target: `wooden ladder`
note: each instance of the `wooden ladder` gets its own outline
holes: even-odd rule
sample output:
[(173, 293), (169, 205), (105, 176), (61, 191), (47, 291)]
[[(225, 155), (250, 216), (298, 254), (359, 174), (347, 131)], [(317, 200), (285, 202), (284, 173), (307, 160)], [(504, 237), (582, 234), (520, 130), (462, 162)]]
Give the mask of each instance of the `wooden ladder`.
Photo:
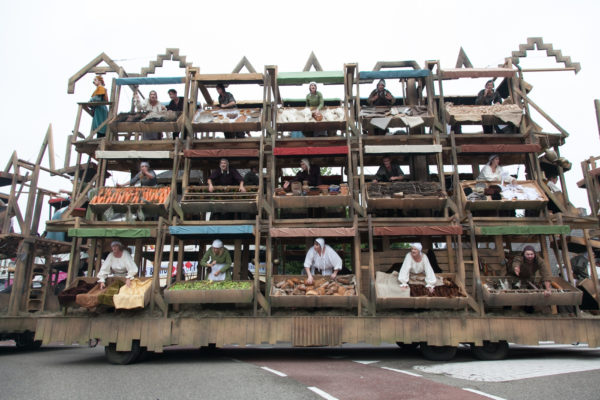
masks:
[[(46, 296), (49, 285), (50, 272), (52, 263), (52, 255), (49, 249), (45, 255), (45, 263), (43, 264), (36, 263), (36, 256), (32, 257), (32, 265), (28, 288), (27, 298), (27, 306), (26, 308), (28, 312), (36, 312), (44, 310)], [(42, 280), (34, 282), (35, 276), (42, 276)], [(34, 287), (34, 283), (39, 283), (41, 287)], [(36, 246), (34, 246), (33, 253), (35, 256), (36, 252)]]

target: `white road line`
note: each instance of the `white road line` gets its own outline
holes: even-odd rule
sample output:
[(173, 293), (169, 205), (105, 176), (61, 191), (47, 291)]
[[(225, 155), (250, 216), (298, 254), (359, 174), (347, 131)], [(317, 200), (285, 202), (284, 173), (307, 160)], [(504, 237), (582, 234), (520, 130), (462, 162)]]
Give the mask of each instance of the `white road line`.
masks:
[(372, 363), (376, 363), (380, 362), (378, 360), (374, 361), (357, 360), (353, 360), (353, 362), (359, 363), (365, 365), (374, 364)]
[(406, 371), (392, 368), (386, 367), (380, 367), (383, 369), (389, 370), (395, 372), (401, 373), (412, 376), (418, 377), (422, 377), (422, 375)]
[(600, 361), (596, 358), (559, 357), (555, 358), (546, 358), (522, 359), (494, 361), (461, 362), (422, 366), (415, 366), (414, 369), (426, 373), (446, 375), (458, 379), (462, 379), (470, 381), (500, 382), (517, 380), (562, 374), (596, 370), (600, 370)]
[(484, 396), (494, 400), (506, 400), (506, 399), (496, 396), (488, 394), (484, 392), (473, 389), (467, 388), (463, 388), (463, 390), (467, 391)]
[(307, 388), (325, 399), (330, 400), (339, 400), (338, 398), (334, 397), (322, 390), (316, 387), (309, 387)]
[(287, 377), (287, 375), (286, 374), (276, 370), (263, 366), (261, 368), (267, 371), (282, 377)]

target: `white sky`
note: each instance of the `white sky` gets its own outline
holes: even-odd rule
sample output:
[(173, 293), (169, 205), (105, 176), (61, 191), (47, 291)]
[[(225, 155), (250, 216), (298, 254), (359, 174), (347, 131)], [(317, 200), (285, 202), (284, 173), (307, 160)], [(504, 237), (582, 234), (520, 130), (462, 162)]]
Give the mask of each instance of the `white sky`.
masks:
[[(53, 126), (57, 165), (62, 167), (66, 138), (73, 128), (77, 101), (87, 101), (94, 89), (91, 75), (78, 82), (75, 95), (66, 94), (68, 78), (103, 51), (129, 72), (136, 72), (168, 47), (175, 47), (205, 73), (229, 73), (244, 54), (260, 73), (266, 65), (278, 65), (280, 71), (300, 71), (313, 50), (325, 70), (340, 70), (344, 63), (358, 62), (361, 70), (370, 70), (377, 61), (416, 60), (422, 67), (425, 60), (439, 59), (443, 67), (453, 67), (461, 45), (475, 67), (497, 66), (531, 36), (539, 36), (583, 66), (581, 72), (529, 73), (524, 78), (535, 86), (530, 97), (572, 135), (560, 152), (573, 163), (573, 169), (566, 174), (571, 199), (575, 206), (589, 208), (585, 191), (576, 188), (575, 182), (582, 178), (580, 163), (583, 159), (600, 154), (599, 138), (593, 102), (598, 97), (600, 57), (597, 51), (599, 1), (506, 1), (492, 3), (479, 1), (431, 1), (425, 2), (385, 1), (237, 1), (219, 2), (153, 1), (115, 1), (94, 2), (76, 1), (41, 1), (1, 2), (0, 7), (0, 48), (3, 52), (0, 67), (0, 107), (4, 129), (0, 158), (2, 169), (15, 149), (21, 159), (34, 161), (49, 123)], [(553, 66), (553, 60), (534, 54), (523, 66)], [(67, 180), (45, 179), (42, 185), (49, 189), (71, 189)], [(484, 83), (474, 80), (459, 94), (476, 93)], [(326, 96), (342, 97), (342, 89), (327, 86), (323, 91)], [(537, 122), (549, 131), (556, 131), (540, 117)], [(159, 99), (165, 102), (167, 87), (160, 87)], [(84, 121), (81, 131), (87, 134), (89, 121)], [(297, 92), (290, 91), (289, 96), (306, 93), (304, 87)], [(449, 85), (444, 94), (457, 94)], [(360, 90), (363, 97), (370, 86)]]

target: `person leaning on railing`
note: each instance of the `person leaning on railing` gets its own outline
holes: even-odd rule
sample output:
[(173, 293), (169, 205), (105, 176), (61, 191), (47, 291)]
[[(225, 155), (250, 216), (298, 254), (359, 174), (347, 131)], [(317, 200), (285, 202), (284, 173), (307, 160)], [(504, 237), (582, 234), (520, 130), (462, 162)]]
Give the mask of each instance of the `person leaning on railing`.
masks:
[(549, 296), (551, 293), (551, 273), (543, 258), (536, 254), (534, 248), (528, 244), (524, 248), (520, 256), (515, 257), (511, 266), (511, 270), (508, 271), (510, 275), (518, 277), (521, 281), (526, 282), (533, 279), (538, 271), (539, 272), (545, 287), (544, 296)]
[(127, 277), (125, 283), (129, 288), (131, 285), (131, 281), (138, 272), (138, 268), (130, 254), (124, 247), (120, 241), (113, 241), (111, 244), (112, 251), (103, 262), (98, 275), (98, 282), (100, 283), (101, 289), (105, 289), (105, 284), (106, 278), (110, 275), (123, 277)]

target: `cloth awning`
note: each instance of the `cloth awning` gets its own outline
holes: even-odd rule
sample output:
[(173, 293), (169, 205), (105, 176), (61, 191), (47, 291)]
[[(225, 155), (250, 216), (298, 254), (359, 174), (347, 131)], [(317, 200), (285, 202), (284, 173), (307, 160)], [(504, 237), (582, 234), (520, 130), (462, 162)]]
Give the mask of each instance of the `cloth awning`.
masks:
[(279, 85), (297, 85), (310, 83), (312, 81), (319, 83), (329, 83), (344, 84), (344, 75), (343, 71), (304, 71), (302, 72), (279, 72), (277, 75), (277, 81)]
[(70, 228), (68, 231), (68, 235), (72, 237), (108, 237), (131, 238), (138, 238), (151, 237), (151, 230), (147, 228)]
[(461, 235), (463, 232), (462, 226), (458, 225), (454, 225), (450, 226), (416, 226), (394, 227), (386, 226), (388, 227), (373, 227), (373, 234), (376, 236), (411, 236), (413, 235), (418, 236), (441, 235)]
[(134, 77), (130, 78), (116, 78), (116, 85), (149, 85), (166, 84), (170, 84), (185, 83), (185, 77)]
[(515, 76), (516, 70), (508, 68), (456, 68), (454, 69), (443, 69), (441, 72), (442, 77), (451, 79), (462, 78), (497, 77), (511, 77)]
[(432, 145), (365, 145), (364, 150), (365, 154), (388, 154), (419, 153), (442, 153), (442, 146), (438, 144)]
[(271, 228), (270, 231), (271, 237), (310, 237), (314, 238), (321, 237), (354, 237), (357, 232), (355, 228), (350, 228), (338, 227), (336, 228)]
[(463, 145), (459, 146), (459, 153), (488, 153), (492, 154), (497, 153), (519, 153), (540, 152), (542, 147), (538, 144), (481, 144), (483, 145), (475, 144), (469, 145)]
[(254, 235), (254, 225), (196, 225), (192, 226), (172, 226), (168, 228), (171, 235), (184, 239), (186, 238), (205, 237), (212, 237), (216, 238), (220, 236), (226, 236), (245, 237)]
[(273, 149), (273, 154), (277, 156), (296, 155), (305, 155), (309, 156), (318, 155), (329, 155), (348, 154), (348, 147), (344, 145), (345, 146), (334, 146), (312, 147), (277, 147)]
[(170, 159), (170, 151), (138, 151), (134, 150), (118, 151), (109, 151), (97, 150), (95, 153), (95, 157), (98, 159)]
[(360, 71), (359, 76), (361, 80), (388, 79), (416, 78), (426, 77), (431, 75), (431, 71), (426, 69), (422, 69), (412, 70), (407, 69), (405, 70), (391, 70), (369, 71)]
[(255, 149), (192, 149), (183, 151), (184, 156), (190, 158), (209, 158), (232, 157), (252, 157), (259, 158), (259, 150)]
[(533, 235), (562, 234), (568, 234), (572, 231), (568, 225), (526, 225), (522, 226), (492, 226), (476, 227), (476, 234), (481, 235)]

